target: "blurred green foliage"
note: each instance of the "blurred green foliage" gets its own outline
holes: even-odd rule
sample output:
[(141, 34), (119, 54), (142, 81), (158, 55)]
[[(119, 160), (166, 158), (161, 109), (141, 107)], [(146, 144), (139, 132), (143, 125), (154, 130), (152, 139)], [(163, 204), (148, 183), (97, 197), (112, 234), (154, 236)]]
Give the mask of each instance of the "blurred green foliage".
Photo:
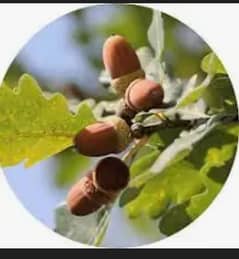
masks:
[[(122, 206), (126, 205), (125, 208), (128, 216), (133, 219), (139, 217), (143, 217), (147, 216), (154, 219), (162, 216), (159, 222), (160, 232), (166, 235), (171, 235), (184, 227), (190, 223), (196, 218), (209, 206), (223, 186), (227, 178), (231, 168), (237, 146), (238, 136), (238, 131), (239, 127), (237, 123), (232, 123), (228, 125), (219, 126), (197, 144), (186, 158), (179, 161), (173, 164), (168, 167), (145, 184), (141, 191), (131, 198), (127, 199), (127, 193), (125, 193), (124, 201), (122, 202)], [(149, 154), (145, 154), (131, 165), (131, 176), (135, 176), (134, 173), (141, 174), (148, 170), (153, 161), (148, 158)], [(142, 171), (138, 170), (137, 164), (143, 164)], [(158, 139), (155, 139), (155, 146), (158, 142)], [(147, 163), (143, 163), (147, 159)], [(155, 152), (154, 150), (151, 155)]]
[(236, 98), (230, 78), (226, 75), (218, 74), (212, 81), (206, 92), (204, 94), (204, 99), (208, 106), (209, 106), (212, 113), (221, 112), (226, 112), (230, 113), (237, 112), (237, 105)]
[[(165, 60), (169, 71), (171, 76), (183, 78), (187, 78), (191, 76), (191, 75), (200, 71), (201, 60), (210, 50), (209, 46), (193, 31), (184, 24), (171, 16), (163, 13), (164, 26), (165, 38), (165, 44), (164, 55), (163, 59)], [(194, 49), (191, 47), (193, 44), (197, 45)], [(201, 72), (201, 76), (205, 73)], [(188, 42), (190, 44), (183, 44)]]
[(73, 184), (82, 173), (85, 173), (85, 170), (87, 170), (91, 164), (91, 158), (82, 155), (72, 148), (70, 148), (66, 150), (57, 155), (57, 167), (55, 181), (56, 179), (56, 184), (60, 187), (65, 187), (65, 186)]
[[(113, 34), (119, 34), (124, 36), (131, 43), (134, 48), (138, 48), (142, 46), (148, 46), (147, 31), (151, 21), (152, 13), (152, 9), (132, 5), (122, 6), (117, 6), (117, 7), (109, 5), (107, 9), (111, 12), (108, 16), (107, 21), (104, 21), (91, 27), (87, 26), (79, 26), (73, 35), (75, 39), (79, 44), (88, 45), (95, 41), (99, 37), (104, 39)], [(72, 14), (79, 20), (79, 24), (87, 24), (87, 10), (80, 10)]]
[(148, 8), (145, 8), (137, 6), (129, 5), (130, 6), (119, 7), (117, 11), (118, 11), (116, 16), (112, 15), (107, 22), (96, 28), (96, 32), (101, 35), (105, 38), (112, 34), (119, 34), (125, 37), (132, 45), (136, 49), (140, 47), (149, 45), (147, 37), (147, 31), (149, 26), (151, 22), (152, 14), (152, 10)]
[(237, 145), (238, 136), (231, 131), (231, 127), (238, 130), (238, 125), (232, 124), (223, 128), (219, 128), (215, 130), (198, 144), (193, 150), (188, 159), (196, 168), (200, 169), (198, 176), (200, 177), (202, 182), (206, 189), (202, 192), (194, 196), (182, 203), (177, 204), (166, 212), (159, 223), (159, 227), (161, 232), (167, 235), (173, 234), (183, 228), (204, 212), (215, 198), (223, 186), (229, 174), (233, 161)]
[(17, 86), (18, 82), (19, 79), (24, 72), (24, 70), (21, 65), (17, 60), (14, 60), (10, 66), (9, 67), (4, 77), (4, 80), (6, 84), (12, 87), (13, 87)]
[(69, 109), (67, 103), (67, 99), (62, 95), (58, 93), (48, 98), (44, 95), (37, 81), (31, 75), (25, 74), (20, 77), (19, 82), (17, 87), (13, 89), (9, 87), (4, 83), (0, 85), (0, 102), (1, 106), (0, 113), (1, 120), (0, 127), (0, 160), (1, 166), (12, 166), (24, 162), (25, 167), (29, 167), (62, 151), (73, 145), (75, 135), (82, 129), (96, 121), (95, 117), (91, 109), (86, 103), (81, 105), (73, 115)]
[[(132, 5), (122, 6), (117, 6), (117, 7), (109, 5), (109, 10), (112, 14), (108, 16), (108, 20), (90, 27), (87, 22), (87, 10), (80, 10), (74, 13), (73, 14), (78, 21), (79, 25), (74, 34), (74, 38), (79, 45), (83, 46), (87, 46), (88, 51), (86, 51), (88, 57), (93, 67), (100, 70), (103, 66), (101, 58), (101, 47), (99, 47), (98, 55), (95, 55), (90, 46), (93, 46), (96, 40), (102, 43), (105, 38), (112, 34), (119, 34), (125, 36), (135, 49), (144, 46), (149, 46), (149, 42), (147, 36), (147, 31), (151, 22), (153, 13), (151, 9)], [(186, 25), (174, 18), (164, 13), (163, 15), (165, 38), (165, 46), (163, 58), (166, 62), (169, 71), (172, 76), (177, 77), (187, 78), (200, 70), (200, 65), (201, 59), (211, 50), (208, 46), (196, 33), (189, 29)], [(184, 44), (182, 39), (186, 36), (185, 41), (189, 41), (189, 44)], [(196, 46), (194, 50), (192, 47), (196, 40)], [(201, 75), (205, 74), (201, 70)]]
[[(73, 16), (76, 28), (72, 36), (75, 42), (80, 48), (84, 50), (85, 62), (90, 64), (92, 70), (99, 74), (103, 68), (103, 64), (101, 55), (102, 45), (105, 39), (112, 34), (120, 34), (126, 37), (135, 49), (145, 46), (149, 46), (147, 31), (152, 20), (152, 9), (133, 5), (105, 5), (103, 13), (100, 6), (77, 10), (68, 15)], [(185, 25), (167, 14), (163, 14), (165, 41), (165, 48), (163, 54), (163, 58), (166, 62), (168, 72), (171, 76), (178, 77), (187, 78), (200, 70), (200, 61), (210, 50), (205, 42)], [(9, 68), (5, 76), (5, 81), (12, 83), (9, 85), (15, 85), (20, 75), (30, 71), (26, 71), (24, 64), (20, 64), (19, 60), (15, 59)], [(47, 90), (51, 89), (48, 83), (54, 81), (54, 78), (49, 78), (49, 82), (44, 82), (47, 80), (41, 80), (41, 74), (34, 75), (41, 84)], [(195, 49), (189, 48), (193, 43), (191, 45), (183, 44), (182, 37), (187, 36), (184, 40), (189, 42), (197, 40)], [(100, 17), (95, 21), (91, 18), (95, 15)], [(199, 74), (204, 75), (203, 70)], [(69, 41), (73, 40), (69, 37)], [(79, 82), (71, 82), (76, 84)], [(103, 96), (105, 99), (105, 91)]]

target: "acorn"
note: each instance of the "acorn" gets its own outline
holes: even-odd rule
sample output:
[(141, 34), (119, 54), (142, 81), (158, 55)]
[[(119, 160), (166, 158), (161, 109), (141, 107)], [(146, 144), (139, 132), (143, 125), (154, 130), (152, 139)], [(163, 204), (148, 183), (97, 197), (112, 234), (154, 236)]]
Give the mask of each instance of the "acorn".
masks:
[(92, 172), (90, 172), (85, 176), (78, 182), (72, 187), (68, 194), (67, 201), (67, 206), (70, 212), (74, 215), (82, 216), (87, 215), (97, 210), (104, 204), (108, 202), (109, 202), (110, 198), (106, 194), (101, 192), (97, 190), (93, 183), (93, 177)]
[(120, 96), (123, 96), (127, 88), (131, 82), (138, 78), (144, 78), (145, 74), (141, 67), (140, 62), (136, 53), (132, 47), (129, 43), (125, 38), (119, 35), (115, 35), (109, 37), (105, 42), (103, 48), (103, 62), (107, 71), (108, 71), (112, 79), (111, 83), (113, 87)]
[(126, 187), (129, 181), (129, 170), (125, 163), (119, 159), (115, 157), (107, 157), (99, 162), (96, 167), (94, 171), (91, 171), (77, 183), (72, 187), (68, 194), (67, 199), (67, 206), (69, 210), (73, 215), (82, 216), (87, 215), (96, 211), (104, 205), (106, 205), (114, 201), (120, 191)]
[(162, 86), (159, 84), (151, 80), (145, 79), (135, 79), (129, 86), (126, 91), (125, 96), (125, 102), (128, 107), (136, 112), (142, 111), (146, 111), (152, 108), (160, 108), (162, 105), (164, 96), (164, 92)]
[(121, 152), (127, 147), (130, 142), (131, 138), (130, 129), (126, 122), (122, 119), (116, 116), (108, 116), (103, 120), (90, 125), (86, 127), (77, 134), (74, 140), (75, 148), (82, 154), (88, 156), (101, 156), (106, 155), (112, 153), (116, 154)]

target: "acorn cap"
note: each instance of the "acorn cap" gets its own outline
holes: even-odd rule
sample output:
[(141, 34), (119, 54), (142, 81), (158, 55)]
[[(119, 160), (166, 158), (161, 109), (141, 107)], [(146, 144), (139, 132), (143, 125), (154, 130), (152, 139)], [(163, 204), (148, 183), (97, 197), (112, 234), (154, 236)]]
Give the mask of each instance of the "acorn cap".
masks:
[(93, 176), (91, 171), (89, 174), (82, 178), (74, 185), (73, 186), (70, 190), (67, 197), (67, 206), (69, 210), (73, 215), (82, 216), (87, 215), (98, 210), (101, 206), (110, 202), (116, 197), (114, 196), (112, 197), (111, 193), (108, 194), (97, 189), (93, 182)]
[(131, 140), (131, 135), (130, 128), (126, 122), (126, 121), (117, 116), (113, 115), (111, 116), (109, 116), (104, 119), (105, 121), (110, 123), (114, 128), (117, 133), (117, 139), (116, 152), (114, 153), (119, 153), (126, 149)]
[(120, 96), (124, 96), (126, 90), (130, 84), (132, 82), (137, 79), (146, 77), (145, 76), (145, 72), (141, 69), (139, 69), (133, 72), (122, 76), (114, 79), (111, 82), (112, 87), (113, 87), (118, 94)]
[(111, 193), (116, 193), (126, 187), (129, 181), (129, 169), (127, 165), (121, 160), (119, 158), (113, 157), (109, 157), (102, 159), (97, 165), (94, 172), (93, 173), (93, 179), (95, 186), (101, 190), (102, 192)]
[(147, 110), (153, 108), (159, 108), (162, 104), (164, 96), (164, 92), (163, 89), (160, 84), (157, 83), (151, 80), (145, 79), (138, 79), (133, 81), (127, 89), (125, 95), (125, 101), (129, 108), (138, 112), (139, 111)]

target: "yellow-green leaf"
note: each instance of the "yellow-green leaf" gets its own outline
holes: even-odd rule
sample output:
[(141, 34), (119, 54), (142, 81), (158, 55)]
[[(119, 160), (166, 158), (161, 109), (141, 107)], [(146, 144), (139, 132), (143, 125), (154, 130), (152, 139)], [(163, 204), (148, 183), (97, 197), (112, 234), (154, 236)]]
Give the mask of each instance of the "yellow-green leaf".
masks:
[(57, 163), (56, 176), (55, 180), (58, 187), (65, 187), (73, 184), (90, 166), (91, 162), (91, 158), (87, 156), (82, 155), (73, 148), (70, 148), (66, 150), (57, 155)]
[(126, 210), (130, 217), (136, 217), (142, 214), (150, 215), (148, 216), (153, 217), (157, 217), (164, 212), (167, 207), (170, 203), (174, 203), (178, 204), (190, 199), (192, 195), (199, 193), (204, 189), (204, 185), (200, 179), (199, 172), (194, 168), (192, 164), (188, 162), (183, 160), (167, 168), (148, 182), (143, 188), (137, 198), (126, 205)]
[(76, 114), (72, 114), (69, 110), (66, 99), (60, 94), (55, 94), (49, 98), (45, 97), (38, 84), (30, 75), (24, 74), (20, 79), (17, 87), (13, 89), (4, 84), (0, 88), (0, 166), (9, 166), (17, 164), (24, 161), (25, 166), (30, 166), (41, 160), (60, 152), (73, 144), (73, 139), (76, 133), (89, 124), (95, 121), (93, 114), (87, 104), (81, 105)]
[(181, 108), (193, 103), (197, 101), (202, 97), (204, 93), (207, 88), (203, 85), (201, 85), (197, 87), (192, 91), (184, 98), (178, 103), (177, 108)]
[(201, 181), (205, 187), (205, 191), (204, 191), (192, 196), (189, 200), (181, 204), (174, 204), (174, 206), (166, 211), (159, 222), (159, 227), (161, 232), (166, 235), (170, 235), (180, 230), (190, 223), (204, 212), (213, 201), (223, 186), (230, 172), (232, 165), (237, 145), (238, 135), (238, 123), (231, 123), (231, 124), (220, 126), (196, 145), (189, 158), (190, 162), (199, 170), (199, 176)]
[(209, 54), (204, 57), (201, 63), (201, 67), (203, 71), (209, 74), (216, 74), (218, 73), (227, 74), (227, 73), (224, 67), (219, 59), (216, 55), (215, 53), (211, 52)]

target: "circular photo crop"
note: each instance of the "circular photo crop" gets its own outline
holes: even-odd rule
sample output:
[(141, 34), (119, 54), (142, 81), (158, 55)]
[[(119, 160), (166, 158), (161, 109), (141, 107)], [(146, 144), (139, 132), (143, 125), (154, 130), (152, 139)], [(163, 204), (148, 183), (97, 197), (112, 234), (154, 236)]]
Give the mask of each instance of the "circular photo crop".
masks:
[(92, 246), (111, 247), (136, 247), (165, 239), (192, 223), (209, 207), (224, 185), (230, 173), (236, 151), (239, 131), (237, 103), (229, 76), (221, 61), (213, 51), (194, 31), (178, 20), (160, 11), (134, 5), (95, 5), (75, 11), (57, 19), (39, 32), (23, 47), (10, 66), (0, 87), (0, 164), (3, 168), (8, 182), (21, 203), (30, 213), (53, 231), (71, 240)]

